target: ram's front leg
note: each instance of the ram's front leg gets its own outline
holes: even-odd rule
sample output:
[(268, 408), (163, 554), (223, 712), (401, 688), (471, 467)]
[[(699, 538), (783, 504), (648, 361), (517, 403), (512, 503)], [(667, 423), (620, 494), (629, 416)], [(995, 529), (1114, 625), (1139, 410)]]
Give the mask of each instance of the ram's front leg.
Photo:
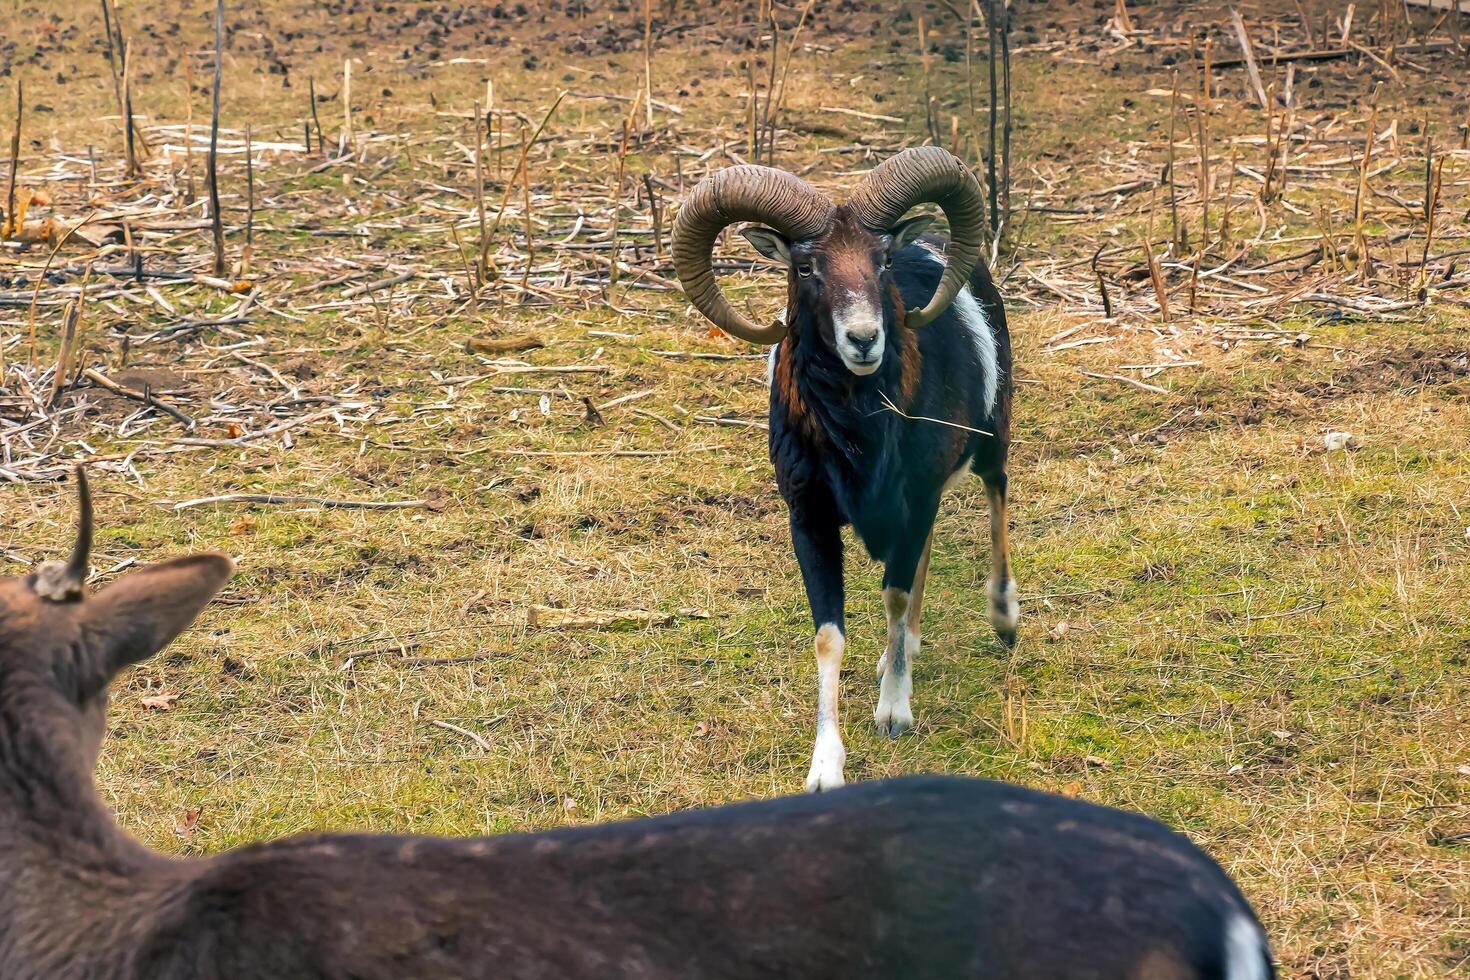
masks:
[(809, 793), (833, 789), (844, 785), (845, 749), (840, 735), (838, 703), (841, 666), (845, 642), (844, 617), (843, 550), (839, 526), (821, 516), (793, 513), (791, 521), (793, 544), (801, 570), (816, 631), (814, 645), (818, 679), (818, 702), (816, 736), (806, 787)]

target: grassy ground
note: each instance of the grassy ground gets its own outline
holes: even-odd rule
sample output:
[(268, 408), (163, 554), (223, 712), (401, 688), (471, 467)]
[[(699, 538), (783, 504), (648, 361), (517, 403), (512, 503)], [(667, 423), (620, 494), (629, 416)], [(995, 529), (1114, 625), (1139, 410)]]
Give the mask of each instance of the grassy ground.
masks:
[[(395, 313), (385, 329), (369, 311), (259, 321), (276, 363), (305, 357), (312, 392), (358, 385), (400, 422), (338, 435), (335, 423), (301, 432), (291, 447), (267, 441), (147, 464), (143, 486), (103, 477), (97, 497), (104, 528), (96, 550), (102, 570), (127, 560), (219, 547), (242, 568), (226, 595), (171, 652), (131, 673), (117, 692), (100, 784), (123, 822), (152, 846), (207, 852), (263, 837), (336, 827), (479, 834), (651, 813), (796, 790), (810, 751), (815, 673), (800, 586), (762, 432), (698, 424), (694, 416), (764, 416), (764, 365), (758, 360), (688, 360), (657, 356), (674, 350), (744, 355), (744, 349), (692, 326), (682, 302), (649, 291), (585, 309), (508, 307), (431, 323), (443, 311)], [(1303, 318), (1301, 344), (1222, 341), (1205, 323), (1169, 334), (1124, 330), (1110, 343), (1050, 352), (1044, 341), (1077, 318), (1034, 304), (1013, 312), (1019, 398), (1012, 483), (1023, 639), (1013, 654), (999, 649), (984, 621), (985, 511), (977, 483), (951, 497), (939, 522), (912, 736), (878, 738), (868, 719), (883, 632), (876, 568), (849, 557), (849, 667), (843, 678), (850, 780), (921, 771), (978, 773), (1139, 809), (1182, 829), (1219, 857), (1266, 919), (1288, 976), (1447, 976), (1470, 960), (1470, 319), (1432, 310), (1412, 322)], [(388, 16), (347, 4), (327, 25), (318, 8), (271, 2), (244, 10), (226, 122), (251, 108), (258, 129), (296, 127), (303, 73), (330, 67), (360, 30), (373, 71), (359, 125), (391, 130), (436, 126), (432, 105), (466, 111), (488, 69), (533, 117), (548, 90), (570, 84), (632, 93), (641, 56), (607, 47), (583, 54), (534, 45), (538, 30), (562, 29), (510, 18), (510, 45), (479, 41), (489, 69), (388, 56), (424, 35), (388, 39)], [(1078, 174), (1105, 187), (1109, 156), (1159, 124), (1120, 110), (1122, 88), (1108, 67), (1024, 59), (1017, 66), (1026, 113), (1016, 139), (1037, 166), (1067, 153)], [(383, 196), (428, 178), (464, 185), (432, 160), (401, 159), (390, 174), (362, 166), (359, 185), (282, 164), (266, 181), (268, 227), (352, 227), (368, 211), (384, 226), (366, 248), (454, 267), (442, 235), (393, 229), (394, 204)], [(839, 49), (797, 62), (796, 117), (844, 99), (843, 105), (894, 110), (919, 84), (915, 72), (840, 85), (886, 56), (885, 42), (819, 19), (809, 37)], [(114, 139), (86, 123), (111, 96), (94, 49), (86, 62), (60, 50), (30, 64), (32, 98), (50, 104), (52, 115), (27, 117), (32, 137), (70, 145)], [(704, 40), (673, 41), (657, 91), (686, 105), (692, 128), (739, 129), (743, 73), (721, 74), (719, 48)], [(525, 382), (555, 390), (545, 414), (537, 394), (495, 394), (491, 381), (439, 384), (486, 370), (463, 346), (471, 335), (533, 333), (546, 342), (530, 364), (605, 366), (606, 373)], [(73, 519), (67, 489), (49, 484), (6, 488), (0, 532), (9, 551), (38, 556), (61, 550)], [(435, 508), (358, 512), (305, 507), (201, 508), (174, 513), (157, 502), (235, 491), (432, 499)], [(623, 610), (638, 607), (675, 614), (671, 625), (633, 630), (549, 630), (506, 625), (532, 604)], [(1168, 394), (1083, 375), (1153, 361), (1162, 346), (1204, 363), (1152, 379)], [(262, 231), (259, 263), (309, 250), (353, 256), (354, 243), (313, 241), (299, 231)], [(848, 139), (843, 132), (807, 136), (790, 160), (837, 187), (849, 165), (813, 151)], [(169, 41), (146, 45), (145, 112), (178, 116), (163, 87)], [(612, 131), (617, 109), (580, 104), (560, 131), (594, 137)], [(296, 85), (256, 72), (261, 35), (290, 50)], [(22, 52), (67, 29), (16, 3)], [(1027, 241), (1078, 248), (1076, 226), (1033, 221)], [(586, 421), (581, 400), (654, 392)], [(200, 44), (207, 25), (191, 7), (180, 45)], [(658, 169), (668, 148), (636, 154), (628, 170)], [(1355, 448), (1323, 450), (1323, 433), (1349, 431)], [(46, 90), (37, 70), (63, 72), (70, 84)], [(282, 32), (304, 25), (321, 54)], [(169, 363), (172, 351), (144, 351), (142, 365)], [(166, 712), (142, 700), (177, 694)]]

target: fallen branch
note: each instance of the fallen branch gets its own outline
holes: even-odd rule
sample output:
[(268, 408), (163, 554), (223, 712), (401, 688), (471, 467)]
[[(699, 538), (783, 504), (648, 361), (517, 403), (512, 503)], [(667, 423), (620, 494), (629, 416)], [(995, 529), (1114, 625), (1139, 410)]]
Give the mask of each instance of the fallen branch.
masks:
[(483, 752), (488, 754), (491, 750), (491, 745), (485, 738), (471, 731), (451, 723), (439, 720), (431, 720), (430, 725), (464, 736), (474, 742)]
[(1097, 373), (1079, 369), (1079, 373), (1091, 378), (1116, 381), (1136, 387), (1149, 392), (1160, 394), (1172, 394), (1168, 389), (1153, 385), (1125, 376)]
[(241, 503), (278, 505), (283, 504), (305, 504), (337, 509), (361, 509), (378, 510), (420, 508), (429, 507), (428, 501), (418, 499), (393, 501), (359, 501), (298, 495), (248, 494), (228, 494), (181, 501), (170, 505), (176, 511), (199, 506)]

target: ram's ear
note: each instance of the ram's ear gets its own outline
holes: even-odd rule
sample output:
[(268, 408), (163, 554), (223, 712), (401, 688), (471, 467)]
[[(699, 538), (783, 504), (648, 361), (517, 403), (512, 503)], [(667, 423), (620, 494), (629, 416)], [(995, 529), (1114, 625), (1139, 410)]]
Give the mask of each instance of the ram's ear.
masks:
[(790, 263), (789, 241), (775, 230), (761, 226), (750, 226), (742, 229), (741, 233), (762, 255), (784, 267), (789, 267)]
[(903, 248), (915, 240), (926, 231), (936, 218), (932, 215), (919, 215), (900, 222), (889, 231), (890, 241), (888, 252), (890, 256), (894, 255)]
[(201, 554), (167, 561), (132, 572), (78, 604), (77, 617), (93, 655), (100, 658), (101, 675), (109, 679), (122, 669), (156, 654), (189, 626), (235, 571), (233, 562), (223, 554)]

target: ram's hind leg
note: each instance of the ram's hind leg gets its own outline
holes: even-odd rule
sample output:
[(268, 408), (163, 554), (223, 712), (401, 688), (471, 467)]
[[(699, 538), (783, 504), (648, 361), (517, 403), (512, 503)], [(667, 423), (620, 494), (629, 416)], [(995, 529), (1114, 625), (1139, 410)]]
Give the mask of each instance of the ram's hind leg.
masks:
[(921, 645), (921, 621), (923, 594), (933, 537), (932, 527), (914, 564), (912, 558), (906, 555), (889, 564), (885, 571), (883, 598), (887, 617), (887, 644), (878, 666), (880, 692), (875, 714), (876, 725), (883, 734), (896, 737), (913, 727), (913, 716), (910, 701), (912, 689), (912, 667)]
[(987, 586), (990, 620), (997, 635), (1006, 646), (1012, 646), (1016, 643), (1019, 609), (1016, 586), (1011, 574), (1009, 554), (1007, 496), (1007, 476), (1002, 472), (983, 477), (989, 504), (991, 539), (991, 571)]
[[(924, 588), (933, 540), (932, 529), (914, 575), (905, 614), (906, 638), (906, 659), (910, 659), (918, 652), (921, 638), (921, 614)], [(876, 680), (881, 684), (889, 659), (889, 649), (895, 645), (895, 621), (891, 612), (888, 618), (888, 640), (876, 666)], [(885, 593), (885, 610), (888, 605)]]

